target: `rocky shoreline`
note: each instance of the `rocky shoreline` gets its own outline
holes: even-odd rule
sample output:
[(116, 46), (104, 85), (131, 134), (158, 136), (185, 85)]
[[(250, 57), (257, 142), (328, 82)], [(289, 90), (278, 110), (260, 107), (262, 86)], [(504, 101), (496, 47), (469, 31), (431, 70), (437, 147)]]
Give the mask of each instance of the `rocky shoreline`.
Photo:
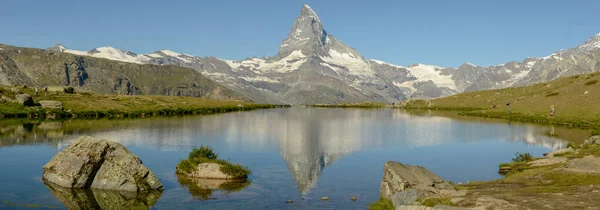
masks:
[(499, 168), (502, 173), (506, 174), (505, 178), (487, 182), (478, 182), (454, 186), (421, 166), (412, 166), (390, 161), (385, 164), (383, 177), (380, 190), (381, 202), (391, 202), (393, 209), (413, 209), (418, 210), (435, 209), (495, 209), (499, 210), (510, 209), (576, 209), (596, 208), (600, 202), (596, 199), (600, 192), (600, 136), (593, 136), (577, 147), (571, 147), (547, 153), (545, 157), (507, 164), (501, 164)]

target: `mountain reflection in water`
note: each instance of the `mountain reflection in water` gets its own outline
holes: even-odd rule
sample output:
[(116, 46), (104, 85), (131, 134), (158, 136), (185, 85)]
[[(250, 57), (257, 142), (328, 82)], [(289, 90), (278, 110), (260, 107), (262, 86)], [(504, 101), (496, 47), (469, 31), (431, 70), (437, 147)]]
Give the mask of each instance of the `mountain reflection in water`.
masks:
[[(387, 109), (366, 110), (357, 109), (289, 108), (291, 109), (263, 110), (215, 115), (116, 120), (76, 120), (60, 122), (41, 122), (4, 125), (0, 131), (0, 147), (30, 144), (54, 144), (58, 150), (83, 134), (120, 142), (126, 146), (133, 145), (166, 151), (188, 150), (193, 146), (198, 146), (197, 138), (208, 138), (212, 141), (225, 141), (228, 147), (247, 150), (262, 151), (267, 147), (278, 147), (280, 156), (286, 161), (291, 175), (298, 185), (298, 190), (303, 194), (309, 193), (316, 184), (321, 172), (335, 161), (351, 153), (364, 149), (394, 146), (404, 148), (432, 146), (460, 142), (473, 142), (491, 140), (501, 140), (518, 142), (555, 149), (565, 148), (566, 142), (557, 137), (564, 133), (576, 133), (583, 139), (587, 131), (559, 127), (499, 122), (492, 122), (500, 126), (491, 126), (485, 123), (458, 120), (426, 113), (422, 116), (415, 116), (399, 110)], [(181, 185), (187, 185), (191, 192), (205, 190), (205, 193), (196, 193), (199, 199), (209, 199), (212, 191), (221, 187), (189, 187), (200, 185), (180, 180)]]

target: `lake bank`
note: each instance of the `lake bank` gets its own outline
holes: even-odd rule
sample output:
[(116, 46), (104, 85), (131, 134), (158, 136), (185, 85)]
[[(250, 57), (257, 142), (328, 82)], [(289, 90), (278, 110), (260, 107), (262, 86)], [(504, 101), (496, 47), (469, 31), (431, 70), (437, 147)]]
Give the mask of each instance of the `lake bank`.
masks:
[[(404, 180), (410, 182), (411, 178), (401, 170), (392, 176), (384, 176), (382, 183), (381, 194), (382, 198), (378, 201), (371, 204), (369, 209), (377, 210), (396, 209), (423, 209), (427, 207), (435, 207), (432, 209), (442, 209), (451, 208), (443, 206), (452, 206), (462, 209), (492, 209), (496, 210), (513, 209), (584, 209), (597, 207), (598, 203), (596, 198), (600, 190), (600, 136), (593, 136), (578, 146), (571, 145), (567, 148), (545, 154), (544, 157), (535, 157), (525, 153), (517, 153), (511, 163), (503, 163), (499, 165), (500, 171), (505, 174), (505, 178), (484, 182), (480, 181), (454, 184), (454, 189), (462, 193), (453, 193), (441, 192), (430, 194), (421, 194), (417, 197), (390, 196), (389, 192), (397, 192), (403, 195), (410, 194), (411, 190), (423, 190), (419, 188), (413, 188), (417, 185), (409, 185), (408, 189), (388, 189), (391, 181), (395, 182)], [(419, 166), (407, 166), (418, 168)], [(384, 170), (388, 167), (387, 162)], [(387, 188), (383, 189), (384, 183)]]
[[(41, 88), (36, 96), (34, 88), (0, 87), (0, 93), (6, 98), (10, 100), (17, 97), (18, 93), (23, 93), (32, 96), (33, 101), (33, 105), (25, 105), (9, 101), (4, 101), (0, 106), (0, 117), (5, 119), (12, 118), (55, 119), (82, 118), (128, 118), (158, 116), (185, 115), (198, 115), (252, 110), (259, 109), (290, 107), (289, 105), (258, 104), (242, 101), (224, 101), (190, 97), (170, 96), (148, 95), (141, 96), (101, 94), (85, 92), (71, 94), (60, 91), (50, 91), (45, 94)], [(51, 101), (61, 105), (59, 108), (43, 107), (43, 102)]]

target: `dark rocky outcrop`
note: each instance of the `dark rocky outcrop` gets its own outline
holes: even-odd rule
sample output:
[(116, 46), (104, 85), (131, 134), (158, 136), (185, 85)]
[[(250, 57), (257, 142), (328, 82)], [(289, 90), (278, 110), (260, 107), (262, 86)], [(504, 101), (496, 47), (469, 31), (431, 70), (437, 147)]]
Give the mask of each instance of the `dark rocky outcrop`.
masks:
[(43, 168), (43, 179), (47, 182), (55, 184), (59, 186), (70, 188), (92, 188), (139, 192), (144, 192), (163, 189), (162, 183), (158, 179), (150, 170), (143, 165), (141, 160), (119, 143), (96, 139), (87, 136), (83, 136), (71, 144), (52, 158)]
[(34, 104), (33, 98), (28, 94), (19, 94), (15, 96), (15, 101), (21, 105), (26, 106), (33, 106)]

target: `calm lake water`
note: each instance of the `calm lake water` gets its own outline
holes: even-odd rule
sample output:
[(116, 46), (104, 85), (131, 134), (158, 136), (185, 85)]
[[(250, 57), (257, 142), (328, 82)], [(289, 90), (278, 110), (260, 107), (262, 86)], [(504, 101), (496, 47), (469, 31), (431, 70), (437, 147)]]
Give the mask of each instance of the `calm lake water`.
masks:
[[(109, 208), (109, 204), (130, 208), (150, 206), (154, 209), (367, 209), (368, 203), (378, 200), (384, 162), (390, 160), (424, 166), (445, 179), (457, 182), (499, 179), (498, 163), (510, 161), (515, 152), (529, 152), (537, 156), (549, 151), (566, 147), (565, 138), (584, 138), (590, 131), (472, 118), (451, 118), (428, 112), (413, 114), (391, 109), (356, 109), (288, 108), (212, 115), (122, 120), (76, 120), (61, 122), (23, 123), (0, 121), (0, 177), (0, 208), (68, 208), (64, 206), (91, 206)], [(44, 184), (41, 178), (42, 168), (55, 154), (81, 135), (88, 135), (120, 142), (141, 158), (146, 166), (158, 176), (165, 186), (165, 191), (152, 197), (156, 202), (143, 198), (110, 192), (78, 192), (67, 190), (56, 190)], [(175, 167), (179, 160), (186, 157), (193, 146), (209, 145), (223, 158), (246, 166), (253, 171), (250, 184), (235, 184), (207, 182), (194, 182), (179, 180), (175, 173)], [(323, 196), (329, 197), (329, 201), (320, 201)], [(354, 202), (350, 200), (351, 195), (359, 199)], [(293, 200), (292, 205), (284, 202), (289, 199)]]

